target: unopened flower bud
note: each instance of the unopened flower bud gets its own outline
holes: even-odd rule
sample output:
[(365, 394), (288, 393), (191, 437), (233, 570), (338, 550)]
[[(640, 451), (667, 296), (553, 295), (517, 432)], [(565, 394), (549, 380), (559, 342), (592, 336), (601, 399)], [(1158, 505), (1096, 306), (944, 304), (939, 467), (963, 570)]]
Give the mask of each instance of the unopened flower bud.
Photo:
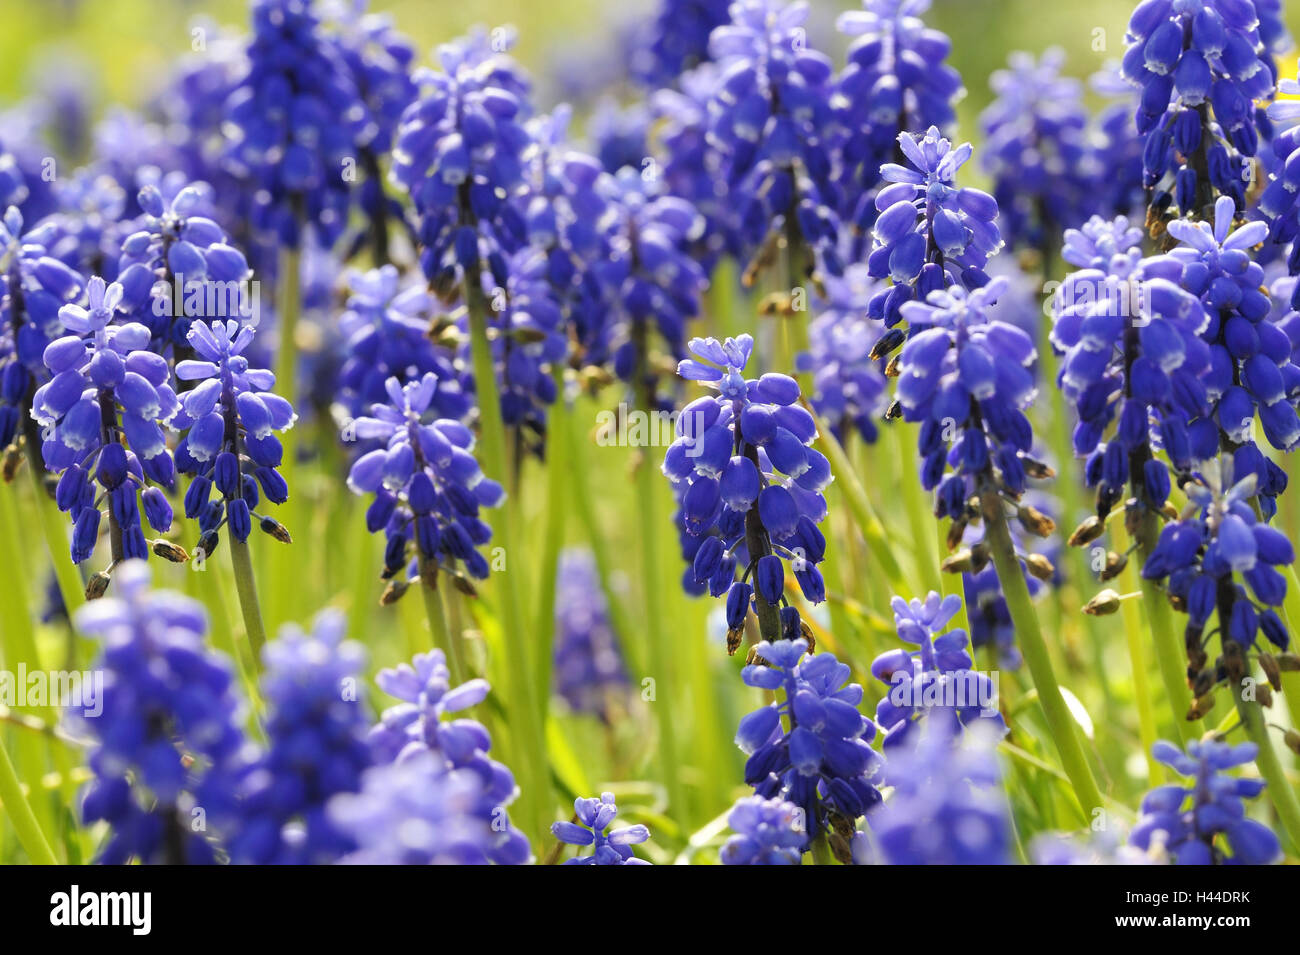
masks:
[(1022, 505), (1018, 513), (1018, 518), (1022, 526), (1031, 533), (1044, 538), (1049, 537), (1054, 531), (1056, 526), (1053, 520), (1031, 505)]
[(261, 530), (278, 541), (288, 544), (293, 542), (291, 536), (287, 529), (278, 521), (268, 516), (260, 519), (259, 526)]
[(154, 554), (169, 561), (177, 563), (183, 563), (189, 561), (189, 553), (180, 545), (165, 539), (160, 538), (152, 542), (152, 550)]
[(1113, 614), (1119, 609), (1121, 601), (1118, 593), (1112, 589), (1106, 587), (1095, 596), (1082, 608), (1084, 613), (1095, 616), (1099, 616)]
[(1052, 579), (1055, 573), (1055, 569), (1051, 561), (1046, 556), (1039, 554), (1027, 554), (1024, 558), (1027, 569), (1031, 575), (1040, 580), (1047, 581)]
[(1105, 564), (1099, 575), (1100, 580), (1105, 581), (1113, 579), (1121, 574), (1126, 566), (1128, 560), (1127, 555), (1112, 551), (1107, 551)]
[(101, 572), (96, 573), (91, 576), (87, 583), (85, 591), (85, 597), (87, 601), (98, 599), (104, 595), (111, 581), (110, 575), (106, 572)]
[(1261, 651), (1258, 655), (1260, 665), (1273, 689), (1280, 692), (1282, 689), (1279, 665), (1277, 659), (1270, 653), (1266, 651)]
[(1068, 540), (1069, 545), (1073, 547), (1085, 546), (1103, 535), (1105, 531), (1105, 523), (1095, 515), (1091, 515), (1077, 526)]
[(381, 606), (388, 606), (394, 604), (406, 593), (409, 588), (409, 582), (403, 578), (395, 578), (388, 583), (381, 595), (379, 602)]
[(1187, 721), (1192, 722), (1201, 719), (1213, 709), (1214, 703), (1213, 695), (1208, 693), (1195, 699), (1190, 707), (1186, 717)]

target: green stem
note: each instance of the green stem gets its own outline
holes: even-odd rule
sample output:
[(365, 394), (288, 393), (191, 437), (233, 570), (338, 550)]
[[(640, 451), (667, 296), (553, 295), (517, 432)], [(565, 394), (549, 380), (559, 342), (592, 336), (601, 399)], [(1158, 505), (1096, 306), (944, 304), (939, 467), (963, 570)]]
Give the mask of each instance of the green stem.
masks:
[(919, 575), (926, 588), (938, 593), (943, 593), (942, 573), (939, 568), (940, 557), (932, 552), (929, 545), (934, 536), (930, 529), (933, 522), (927, 511), (916, 465), (916, 450), (912, 430), (900, 421), (888, 429), (894, 433), (897, 444), (897, 455), (901, 468), (901, 494), (908, 521), (908, 526), (914, 543), (913, 551)]
[[(298, 356), (297, 329), (301, 307), (301, 251), (297, 246), (281, 248), (278, 265), (276, 314), (279, 338), (274, 367), (276, 393), (296, 405), (299, 397), (297, 388)], [(304, 510), (301, 506), (303, 488), (299, 486), (297, 453), (300, 432), (295, 428), (281, 434), (282, 458), (279, 470), (290, 491), (289, 499), (281, 505), (281, 520), (309, 554), (313, 551), (315, 542), (310, 537), (317, 528), (317, 522), (303, 521)], [(275, 547), (270, 562), (271, 580), (285, 583), (271, 588), (268, 612), (273, 623), (293, 619), (298, 608), (298, 600), (305, 588), (288, 585), (301, 571), (302, 554)]]
[(1019, 646), (1027, 664), (1063, 767), (1070, 781), (1085, 821), (1090, 820), (1092, 811), (1104, 804), (1078, 735), (1078, 729), (1062, 695), (1014, 547), (1000, 497), (996, 490), (985, 489), (981, 501), (988, 542)]
[(81, 580), (77, 569), (70, 559), (66, 520), (46, 491), (42, 480), (43, 470), (37, 467), (40, 455), (33, 455), (28, 458), (28, 466), (35, 498), (34, 507), (58, 586), (70, 619), (74, 610), (84, 602), (84, 584)]
[(555, 607), (560, 554), (565, 538), (569, 502), (572, 498), (571, 469), (573, 434), (576, 418), (574, 410), (564, 400), (565, 393), (563, 371), (557, 366), (555, 373), (557, 392), (560, 397), (549, 416), (546, 458), (547, 490), (546, 513), (537, 607), (534, 628), (542, 651), (535, 662), (535, 690), (539, 698), (550, 697)]
[(810, 853), (814, 865), (833, 865), (834, 861), (831, 855), (825, 830), (817, 838), (813, 840)]
[(1300, 853), (1300, 803), (1275, 750), (1259, 702), (1244, 700), (1241, 691), (1234, 692), (1237, 709), (1247, 736), (1259, 747), (1255, 761), (1261, 775), (1267, 782), (1267, 793), (1278, 815), (1290, 846), (1291, 855)]
[(58, 865), (58, 860), (38, 824), (29, 803), (23, 793), (12, 762), (2, 741), (0, 741), (0, 799), (20, 841), (33, 863), (43, 865)]
[[(1162, 766), (1154, 757), (1152, 748), (1157, 739), (1157, 734), (1153, 698), (1147, 671), (1148, 660), (1146, 656), (1140, 609), (1134, 600), (1126, 600), (1121, 603), (1121, 610), (1131, 666), (1135, 700), (1137, 705), (1140, 735), (1148, 772), (1148, 783), (1153, 787), (1162, 783), (1165, 777)], [(1124, 593), (1133, 593), (1138, 587), (1136, 567), (1134, 561), (1129, 561), (1121, 576)], [(1122, 548), (1127, 546), (1127, 538), (1117, 531), (1117, 544)]]
[[(521, 718), (511, 723), (520, 732), (515, 749), (515, 767), (521, 778), (521, 813), (532, 838), (541, 838), (549, 820), (550, 786), (544, 730), (546, 701), (536, 702), (530, 671), (530, 653), (521, 606), (517, 572), (507, 569), (497, 573), (510, 698)], [(488, 331), (490, 304), (483, 294), (477, 273), (465, 277), (464, 293), (471, 336), (472, 359), (480, 421), (479, 453), (484, 472), (494, 479), (507, 483), (507, 443)], [(524, 556), (516, 535), (518, 499), (508, 498), (496, 523), (496, 537), (511, 566), (517, 569), (523, 566)]]
[(248, 543), (236, 540), (231, 534), (228, 544), (238, 599), (254, 665), (260, 670), (262, 663), (262, 652), (267, 640)]
[(416, 584), (421, 592), (433, 646), (443, 650), (446, 655), (452, 683), (457, 685), (465, 681), (467, 674), (461, 643), (461, 634), (451, 634), (447, 623), (445, 611), (439, 590), (425, 583), (425, 568), (422, 566), (420, 579)]

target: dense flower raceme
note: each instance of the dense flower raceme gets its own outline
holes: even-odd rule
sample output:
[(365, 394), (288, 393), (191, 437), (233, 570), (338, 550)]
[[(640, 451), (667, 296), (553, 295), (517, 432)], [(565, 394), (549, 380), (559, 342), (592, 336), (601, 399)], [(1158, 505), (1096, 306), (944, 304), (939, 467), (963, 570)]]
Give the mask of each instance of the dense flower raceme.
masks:
[(808, 324), (809, 351), (799, 357), (799, 370), (812, 374), (812, 405), (842, 444), (850, 433), (857, 433), (866, 443), (874, 443), (878, 435), (878, 424), (889, 404), (885, 359), (874, 355), (874, 350), (884, 331), (880, 323), (867, 316), (868, 305), (880, 284), (868, 276), (865, 265), (855, 264), (847, 268), (842, 276), (827, 276), (824, 283), (826, 294), (814, 307), (817, 316)]
[(262, 497), (279, 505), (288, 500), (289, 488), (278, 470), (284, 451), (274, 432), (290, 429), (297, 418), (289, 402), (271, 390), (276, 382), (269, 370), (251, 367), (245, 354), (255, 338), (254, 327), (231, 321), (193, 321), (187, 338), (195, 358), (177, 362), (176, 375), (180, 380), (199, 382), (181, 397), (181, 408), (172, 425), (187, 432), (176, 448), (176, 469), (192, 477), (183, 502), (186, 518), (198, 520), (200, 535), (197, 553), (209, 558), (219, 542), (219, 529), (225, 525), (236, 541), (247, 541), (256, 517), (262, 530), (287, 543), (288, 533), (276, 520), (256, 513)]
[(482, 270), (484, 256), (497, 286), (505, 286), (505, 256), (526, 242), (525, 222), (512, 198), (522, 188), (523, 155), (529, 139), (524, 124), (529, 113), (529, 80), (505, 52), (514, 36), (503, 27), (490, 34), (480, 32), (437, 48), (441, 71), (421, 70), (415, 76), (422, 96), (406, 108), (394, 142), (391, 177), (408, 192), (420, 218), (418, 234), (422, 267), (439, 295), (448, 295), (460, 279), (459, 269), (476, 274)]
[(630, 65), (630, 72), (636, 80), (651, 89), (674, 86), (681, 74), (709, 58), (710, 35), (715, 28), (729, 22), (730, 0), (661, 0), (652, 21), (644, 28), (649, 37), (639, 40)]
[(1227, 776), (1226, 771), (1255, 760), (1257, 744), (1249, 742), (1233, 745), (1217, 740), (1191, 741), (1184, 752), (1171, 743), (1160, 741), (1153, 745), (1154, 756), (1181, 776), (1191, 778), (1191, 784), (1171, 783), (1152, 789), (1142, 799), (1140, 815), (1129, 836), (1129, 844), (1146, 851), (1158, 848), (1171, 854), (1176, 865), (1236, 864), (1241, 865), (1262, 865), (1278, 861), (1282, 854), (1278, 838), (1266, 825), (1246, 817), (1246, 801), (1258, 797), (1266, 785), (1262, 779)]
[[(435, 758), (436, 775), (471, 776), (471, 785), (441, 782), (438, 787), (466, 791), (457, 810), (471, 816), (468, 827), (486, 826), (491, 834), (477, 843), (486, 858), (498, 864), (519, 864), (529, 860), (529, 846), (524, 836), (511, 825), (505, 810), (518, 791), (511, 771), (489, 755), (492, 741), (485, 727), (470, 718), (442, 719), (484, 701), (490, 688), (485, 680), (474, 679), (453, 688), (443, 652), (437, 649), (415, 657), (413, 664), (382, 670), (375, 680), (382, 690), (402, 701), (384, 711), (369, 735), (375, 761), (380, 764), (424, 766), (426, 755)], [(383, 787), (404, 778), (406, 770), (387, 773), (376, 773), (365, 781), (361, 801), (393, 799), (403, 802), (408, 798), (400, 792), (385, 797)], [(436, 793), (430, 793), (430, 805), (397, 806), (416, 817), (438, 810)], [(374, 834), (363, 834), (361, 839), (374, 840)], [(410, 770), (417, 775), (426, 774), (426, 769)]]
[(1121, 215), (1130, 216), (1146, 206), (1147, 200), (1144, 189), (1143, 143), (1137, 132), (1135, 118), (1137, 91), (1123, 78), (1119, 63), (1112, 61), (1089, 78), (1089, 85), (1093, 93), (1109, 101), (1093, 117), (1089, 137), (1095, 167), (1104, 171), (1093, 184), (1095, 213), (1104, 217)]
[(996, 688), (989, 675), (974, 671), (964, 629), (942, 632), (961, 607), (961, 599), (954, 594), (943, 598), (932, 590), (924, 600), (893, 598), (894, 621), (900, 640), (919, 647), (914, 651), (903, 649), (888, 651), (872, 661), (871, 674), (890, 688), (876, 708), (876, 722), (884, 730), (883, 746), (891, 753), (924, 721), (947, 719), (964, 727), (976, 721), (1005, 733), (1007, 728), (998, 709)]
[(728, 824), (734, 832), (720, 850), (720, 860), (725, 865), (799, 865), (807, 842), (806, 819), (802, 808), (784, 799), (754, 795), (739, 799), (727, 817)]
[(163, 491), (145, 481), (172, 488), (175, 478), (175, 466), (160, 424), (177, 416), (180, 405), (171, 385), (171, 372), (165, 360), (149, 349), (150, 333), (143, 325), (133, 322), (114, 324), (123, 289), (96, 276), (87, 283), (87, 307), (69, 303), (59, 310), (60, 321), (69, 332), (46, 347), (44, 357), (52, 377), (33, 397), (32, 415), (44, 430), (42, 452), (46, 468), (60, 477), (55, 501), (73, 519), (72, 559), (78, 564), (89, 558), (96, 547), (101, 521), (100, 494), (107, 498), (112, 532), (113, 561), (147, 557), (150, 550), (142, 529), (141, 511), (155, 530), (164, 533), (172, 527), (172, 507)]
[(833, 181), (833, 136), (830, 94), (833, 65), (827, 56), (809, 47), (805, 26), (809, 5), (802, 0), (784, 5), (780, 0), (737, 0), (730, 6), (731, 22), (715, 29), (710, 40), (710, 54), (719, 66), (717, 85), (708, 107), (708, 139), (722, 159), (721, 176), (727, 184), (728, 200), (736, 210), (741, 259), (769, 254), (773, 232), (781, 230), (808, 256), (808, 264), (836, 274), (843, 268), (836, 245), (838, 230), (837, 203)]
[(252, 275), (243, 253), (229, 244), (222, 228), (215, 222), (215, 195), (206, 183), (185, 184), (164, 182), (172, 196), (168, 200), (156, 184), (140, 189), (137, 199), (142, 211), (138, 229), (124, 238), (117, 264), (117, 280), (123, 290), (121, 308), (130, 318), (150, 328), (154, 350), (164, 355), (176, 352), (183, 358), (192, 355), (186, 336), (194, 318), (249, 320), (254, 305), (252, 288), (246, 284)]
[[(1260, 632), (1274, 646), (1285, 651), (1290, 645), (1289, 631), (1279, 612), (1286, 595), (1287, 581), (1279, 569), (1295, 560), (1294, 546), (1286, 535), (1259, 520), (1249, 502), (1259, 481), (1253, 471), (1237, 477), (1231, 458), (1225, 456), (1202, 463), (1196, 480), (1185, 485), (1190, 507), (1184, 519), (1167, 524), (1141, 571), (1145, 578), (1166, 581), (1170, 596), (1188, 616), (1186, 639), (1194, 695), (1200, 698), (1225, 679), (1234, 693), (1248, 672), (1244, 652), (1254, 648)], [(1224, 654), (1211, 662), (1204, 649), (1210, 617), (1216, 616)]]
[(10, 206), (0, 222), (0, 447), (8, 447), (29, 423), (29, 409), (33, 390), (50, 377), (43, 358), (45, 349), (63, 330), (59, 317), (60, 308), (82, 295), (84, 282), (80, 274), (47, 252), (47, 244), (55, 237), (42, 227), (25, 231), (23, 217), (17, 207)]
[(263, 696), (269, 708), (266, 751), (247, 764), (235, 793), (237, 820), (228, 844), (233, 862), (256, 864), (325, 864), (356, 848), (349, 837), (340, 832), (327, 814), (328, 801), (337, 794), (359, 792), (361, 773), (373, 763), (368, 737), (370, 718), (359, 688), (366, 653), (360, 644), (345, 639), (346, 620), (338, 611), (326, 611), (317, 618), (309, 633), (290, 626), (264, 648)]
[(1011, 247), (1044, 248), (1044, 243), (1055, 242), (1062, 229), (1082, 224), (1091, 213), (1101, 172), (1088, 139), (1088, 114), (1082, 99), (1082, 86), (1077, 80), (1060, 76), (1065, 52), (1052, 47), (1037, 60), (1026, 52), (1011, 53), (1007, 68), (993, 73), (990, 83), (997, 97), (979, 118), (987, 140), (980, 161), (993, 180), (1000, 212), (999, 227)]
[(298, 246), (303, 226), (311, 224), (327, 245), (339, 236), (346, 223), (350, 192), (344, 172), (357, 157), (357, 143), (364, 141), (368, 113), (336, 40), (324, 32), (310, 0), (253, 0), (252, 33), (247, 50), (247, 68), (225, 106), (228, 130), (234, 131), (226, 154), (255, 197), (250, 213), (254, 228), (284, 245)]
[[(386, 384), (388, 402), (371, 406), (371, 416), (354, 419), (349, 428), (354, 439), (384, 444), (355, 460), (347, 482), (353, 493), (375, 495), (366, 515), (367, 526), (372, 533), (384, 530), (387, 541), (384, 575), (388, 580), (405, 571), (413, 550), (423, 574), (435, 574), (439, 566), (456, 576), (460, 567), (473, 578), (486, 578), (490, 565), (478, 549), (491, 539), (491, 529), (480, 517), (480, 508), (497, 506), (505, 495), (499, 483), (484, 476), (473, 454), (473, 434), (455, 419), (436, 418), (429, 412), (439, 384), (434, 374), (426, 373), (421, 379), (402, 385), (394, 376)], [(406, 575), (394, 581), (401, 589), (407, 585)]]
[(97, 743), (88, 760), (94, 775), (81, 807), (86, 822), (107, 821), (113, 830), (98, 861), (108, 864), (142, 863), (211, 863), (216, 861), (214, 846), (205, 836), (204, 813), (196, 812), (210, 794), (219, 799), (234, 784), (225, 771), (243, 744), (239, 703), (233, 692), (231, 667), (206, 647), (207, 618), (200, 604), (168, 591), (150, 591), (147, 565), (131, 560), (117, 569), (115, 595), (85, 605), (76, 612), (77, 632), (99, 639), (102, 647), (97, 666), (104, 674), (101, 714), (83, 722)]
[(1295, 407), (1300, 391), (1300, 367), (1292, 359), (1288, 336), (1269, 319), (1271, 308), (1262, 267), (1251, 259), (1250, 249), (1265, 239), (1268, 227), (1258, 220), (1233, 228), (1234, 208), (1226, 196), (1216, 202), (1213, 223), (1181, 220), (1169, 223), (1170, 234), (1181, 242), (1168, 256), (1182, 267), (1176, 278), (1185, 289), (1200, 298), (1211, 320), (1203, 335), (1211, 347), (1210, 366), (1204, 382), (1211, 404), (1209, 417), (1191, 426), (1192, 455), (1200, 461), (1217, 453), (1216, 431), (1224, 449), (1234, 452), (1238, 480), (1248, 472), (1256, 473), (1264, 517), (1271, 517), (1276, 508), (1275, 497), (1286, 488), (1286, 474), (1260, 452), (1254, 440), (1254, 419), (1258, 416), (1265, 437), (1274, 448), (1288, 451), (1300, 443), (1300, 418)]
[(678, 436), (666, 454), (663, 469), (678, 491), (684, 554), (693, 563), (688, 575), (715, 596), (727, 595), (727, 625), (734, 635), (743, 628), (752, 601), (766, 637), (775, 637), (764, 618), (767, 609), (784, 605), (780, 624), (789, 637), (800, 635), (799, 614), (784, 598), (787, 562), (806, 599), (818, 604), (826, 595), (818, 565), (825, 554), (825, 539), (817, 527), (828, 511), (822, 492), (832, 479), (828, 460), (810, 446), (817, 432), (813, 417), (799, 405), (799, 386), (792, 377), (771, 373), (749, 380), (743, 374), (754, 346), (751, 336), (734, 339), (694, 339), (690, 345), (696, 357), (680, 363), (680, 376), (707, 383), (719, 393), (690, 403), (678, 418)]
[(1211, 320), (1195, 297), (1177, 286), (1182, 267), (1169, 258), (1143, 259), (1140, 248), (1143, 233), (1121, 216), (1109, 222), (1096, 216), (1080, 229), (1066, 231), (1062, 257), (1076, 268), (1058, 287), (1053, 301), (1051, 342), (1062, 354), (1058, 383), (1079, 416), (1073, 437), (1074, 453), (1089, 457), (1085, 473), (1088, 484), (1097, 486), (1097, 518), (1104, 521), (1116, 503), (1124, 499), (1131, 481), (1142, 505), (1158, 511), (1169, 496), (1171, 482), (1166, 464), (1153, 456), (1153, 448), (1163, 447), (1176, 470), (1184, 473), (1191, 465), (1192, 453), (1187, 421), (1206, 415), (1209, 401), (1203, 379), (1210, 366), (1210, 349), (1200, 337)]
[(1133, 13), (1127, 32), (1128, 49), (1123, 60), (1123, 75), (1143, 91), (1136, 116), (1139, 135), (1144, 136), (1145, 187), (1157, 190), (1153, 205), (1162, 209), (1172, 202), (1183, 216), (1204, 214), (1215, 193), (1232, 198), (1239, 209), (1244, 209), (1250, 157), (1256, 154), (1261, 132), (1267, 132), (1267, 119), (1254, 101), (1267, 98), (1273, 93), (1276, 71), (1261, 40), (1255, 3), (1242, 0), (1144, 0)]
[(815, 838), (829, 829), (833, 850), (845, 857), (854, 822), (880, 801), (879, 784), (884, 760), (869, 745), (877, 730), (873, 722), (858, 711), (864, 692), (859, 684), (848, 682), (851, 670), (826, 651), (807, 657), (808, 641), (799, 639), (757, 643), (752, 661), (741, 673), (746, 686), (780, 693), (780, 698), (741, 718), (736, 737), (737, 744), (748, 756), (744, 777), (760, 797), (783, 799), (801, 808), (809, 837)]
[(846, 65), (834, 83), (833, 103), (837, 121), (847, 132), (840, 154), (846, 210), (856, 228), (865, 233), (880, 213), (873, 200), (881, 184), (880, 168), (896, 159), (899, 133), (934, 128), (947, 132), (955, 123), (954, 103), (965, 93), (960, 75), (946, 60), (951, 50), (951, 39), (940, 31), (927, 27), (920, 17), (930, 7), (930, 0), (864, 0), (864, 10), (843, 12), (837, 20), (837, 29), (853, 38), (846, 56)]
[(703, 232), (704, 220), (689, 202), (664, 192), (657, 181), (646, 182), (635, 170), (624, 168), (618, 175), (601, 177), (600, 186), (615, 219), (609, 234), (612, 256), (594, 265), (603, 305), (609, 311), (585, 358), (589, 364), (611, 363), (615, 376), (628, 383), (657, 406), (661, 401), (652, 350), (657, 339), (672, 360), (684, 358), (686, 322), (699, 313), (701, 296), (707, 283), (703, 267), (693, 258), (689, 244)]
[(650, 835), (648, 827), (639, 824), (608, 830), (618, 812), (613, 793), (605, 792), (598, 798), (576, 798), (574, 804), (574, 814), (577, 822), (566, 821), (553, 823), (551, 831), (561, 842), (580, 847), (580, 852), (591, 846), (589, 855), (578, 855), (566, 861), (565, 865), (649, 865), (647, 861), (635, 857), (631, 846), (646, 841)]
[(988, 281), (983, 270), (989, 258), (1003, 246), (997, 223), (997, 200), (978, 189), (956, 186), (956, 173), (972, 154), (970, 143), (953, 148), (934, 126), (919, 140), (906, 132), (898, 135), (899, 148), (911, 167), (892, 163), (881, 167), (880, 177), (891, 184), (877, 194), (874, 201), (880, 214), (875, 223), (873, 246), (867, 263), (871, 277), (892, 279), (893, 285), (876, 292), (868, 314), (892, 327), (900, 321), (902, 304), (914, 300), (924, 301), (928, 295), (951, 284), (976, 289)]
[(422, 280), (404, 287), (396, 267), (387, 265), (364, 272), (350, 270), (343, 278), (349, 293), (344, 310), (337, 318), (344, 357), (337, 376), (338, 398), (351, 418), (361, 415), (377, 402), (387, 402), (386, 382), (393, 377), (403, 384), (418, 380), (429, 373), (436, 375), (436, 388), (430, 405), (440, 418), (463, 419), (472, 407), (472, 400), (455, 368), (452, 354), (431, 342), (428, 332), (441, 313), (441, 306)]
[(557, 577), (555, 609), (554, 662), (553, 668), (555, 689), (574, 712), (594, 714), (606, 722), (610, 721), (612, 705), (628, 691), (629, 682), (617, 636), (612, 627), (609, 610), (593, 555), (586, 550), (568, 550), (561, 554)]
[(853, 837), (853, 861), (858, 864), (919, 865), (994, 865), (1011, 863), (1014, 838), (1004, 793), (999, 789), (1002, 775), (994, 747), (1000, 734), (994, 729), (979, 725), (959, 734), (955, 722), (927, 720), (922, 732), (911, 734), (907, 744), (890, 751), (889, 782), (893, 789), (883, 805), (867, 814), (867, 829)]

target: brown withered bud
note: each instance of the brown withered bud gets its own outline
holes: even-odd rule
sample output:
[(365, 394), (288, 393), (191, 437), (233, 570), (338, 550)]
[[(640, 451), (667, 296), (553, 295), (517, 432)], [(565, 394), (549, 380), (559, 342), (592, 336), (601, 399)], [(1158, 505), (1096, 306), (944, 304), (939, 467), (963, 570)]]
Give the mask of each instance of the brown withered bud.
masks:
[(1024, 556), (1026, 567), (1030, 574), (1036, 578), (1043, 581), (1051, 580), (1055, 573), (1055, 569), (1051, 561), (1044, 555), (1031, 553)]
[(1201, 629), (1189, 626), (1185, 635), (1185, 645), (1190, 667), (1196, 670), (1203, 668), (1208, 661), (1208, 656), (1201, 643)]
[(761, 274), (774, 264), (781, 247), (781, 232), (777, 230), (772, 230), (745, 268), (742, 277), (742, 285), (747, 288), (753, 287)]
[(1099, 575), (1100, 580), (1105, 581), (1111, 580), (1120, 575), (1126, 566), (1128, 561), (1127, 555), (1112, 551), (1107, 551), (1105, 564)]
[(1111, 588), (1105, 588), (1096, 595), (1082, 608), (1084, 613), (1093, 616), (1101, 616), (1115, 613), (1120, 607), (1121, 602), (1119, 594)]
[(189, 561), (189, 555), (183, 547), (173, 542), (160, 538), (152, 542), (152, 550), (154, 554), (169, 561), (177, 563), (183, 563)]
[(87, 583), (85, 591), (85, 597), (87, 601), (98, 599), (104, 595), (108, 588), (111, 581), (110, 575), (105, 572), (97, 572), (91, 576)]
[(1203, 669), (1196, 673), (1194, 678), (1191, 683), (1191, 687), (1194, 697), (1201, 697), (1208, 693), (1214, 687), (1214, 676), (1212, 671), (1208, 669)]
[(1027, 476), (1034, 479), (1050, 479), (1056, 477), (1056, 470), (1044, 462), (1039, 461), (1031, 457), (1022, 455), (1021, 462), (1025, 470)]
[(1169, 520), (1177, 520), (1179, 516), (1177, 508), (1170, 502), (1166, 501), (1161, 510), (1162, 515)]
[(1233, 640), (1225, 640), (1223, 646), (1223, 664), (1226, 670), (1230, 685), (1239, 686), (1247, 674), (1245, 657), (1241, 646)]
[(889, 406), (884, 416), (886, 420), (894, 420), (902, 417), (902, 411), (901, 404), (898, 400), (894, 400)]
[(201, 562), (210, 558), (213, 554), (220, 541), (219, 533), (214, 528), (202, 534), (199, 539), (194, 556), (196, 560)]
[(964, 519), (955, 519), (950, 523), (946, 538), (946, 543), (947, 547), (950, 552), (954, 550), (960, 545), (969, 522)]
[(1284, 735), (1284, 744), (1295, 753), (1300, 754), (1300, 731), (1293, 729), (1288, 729)]
[(437, 562), (430, 560), (421, 560), (419, 566), (419, 577), (423, 584), (431, 590), (437, 590), (438, 586), (438, 576), (439, 568)]
[(1273, 689), (1277, 691), (1281, 692), (1282, 688), (1281, 684), (1280, 671), (1276, 658), (1270, 653), (1266, 651), (1261, 651), (1258, 655), (1260, 665)]
[(1093, 514), (1079, 524), (1068, 539), (1068, 544), (1073, 547), (1080, 547), (1085, 546), (1103, 535), (1105, 531), (1105, 525), (1103, 521)]
[(901, 355), (894, 355), (886, 365), (884, 373), (889, 378), (899, 378), (900, 370)]
[(800, 620), (800, 629), (801, 637), (808, 643), (807, 652), (811, 653), (815, 652), (816, 644), (816, 640), (812, 630), (806, 621)]
[(1265, 708), (1271, 708), (1274, 702), (1272, 689), (1267, 682), (1255, 685), (1255, 693), (1257, 701)]
[(1285, 652), (1275, 655), (1280, 672), (1300, 672), (1300, 654)]
[(288, 544), (292, 543), (292, 538), (288, 530), (278, 521), (268, 516), (261, 518), (259, 525), (261, 530), (276, 540), (283, 543)]
[(1043, 538), (1047, 538), (1054, 532), (1056, 525), (1052, 519), (1031, 505), (1022, 505), (1018, 512), (1018, 518), (1021, 524), (1027, 531)]
[(1189, 722), (1201, 719), (1213, 709), (1214, 701), (1212, 693), (1195, 698), (1187, 714), (1186, 718)]
[(1095, 514), (1104, 521), (1122, 498), (1122, 492), (1103, 487), (1097, 493)]
[(23, 456), (17, 447), (11, 446), (5, 454), (2, 467), (0, 470), (4, 483), (8, 484), (12, 482), (23, 460)]
[(404, 578), (398, 578), (389, 582), (380, 596), (379, 602), (381, 606), (388, 606), (393, 604), (403, 597), (409, 588), (409, 582)]
[(734, 656), (742, 643), (744, 638), (744, 628), (730, 629), (727, 634), (727, 652), (729, 656)]
[(791, 297), (788, 292), (774, 291), (763, 297), (758, 305), (758, 314), (766, 317), (791, 315)]
[(182, 753), (180, 757), (180, 762), (183, 768), (188, 769), (192, 768), (194, 766), (195, 762), (193, 755), (188, 753)]
[(461, 574), (449, 572), (454, 587), (458, 591), (466, 596), (474, 598), (478, 598), (478, 592), (476, 587), (470, 579)]
[(949, 556), (942, 561), (940, 567), (941, 571), (954, 574), (972, 571), (972, 554), (970, 549), (964, 549)]

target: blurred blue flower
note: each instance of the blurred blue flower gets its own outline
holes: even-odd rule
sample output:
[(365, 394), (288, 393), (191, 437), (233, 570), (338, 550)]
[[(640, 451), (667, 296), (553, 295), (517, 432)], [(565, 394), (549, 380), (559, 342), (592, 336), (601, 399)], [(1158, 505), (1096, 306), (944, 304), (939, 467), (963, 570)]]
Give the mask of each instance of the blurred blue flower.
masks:
[(803, 809), (793, 803), (780, 798), (767, 798), (756, 795), (739, 799), (727, 817), (728, 824), (735, 834), (728, 838), (720, 850), (720, 860), (725, 865), (800, 865), (807, 838)]
[(635, 857), (631, 846), (645, 841), (651, 836), (646, 825), (638, 824), (607, 831), (618, 811), (613, 793), (605, 792), (598, 798), (577, 798), (574, 803), (577, 822), (557, 822), (552, 824), (551, 833), (563, 843), (583, 847), (592, 847), (591, 855), (579, 855), (566, 861), (565, 865), (650, 865), (647, 861)]

